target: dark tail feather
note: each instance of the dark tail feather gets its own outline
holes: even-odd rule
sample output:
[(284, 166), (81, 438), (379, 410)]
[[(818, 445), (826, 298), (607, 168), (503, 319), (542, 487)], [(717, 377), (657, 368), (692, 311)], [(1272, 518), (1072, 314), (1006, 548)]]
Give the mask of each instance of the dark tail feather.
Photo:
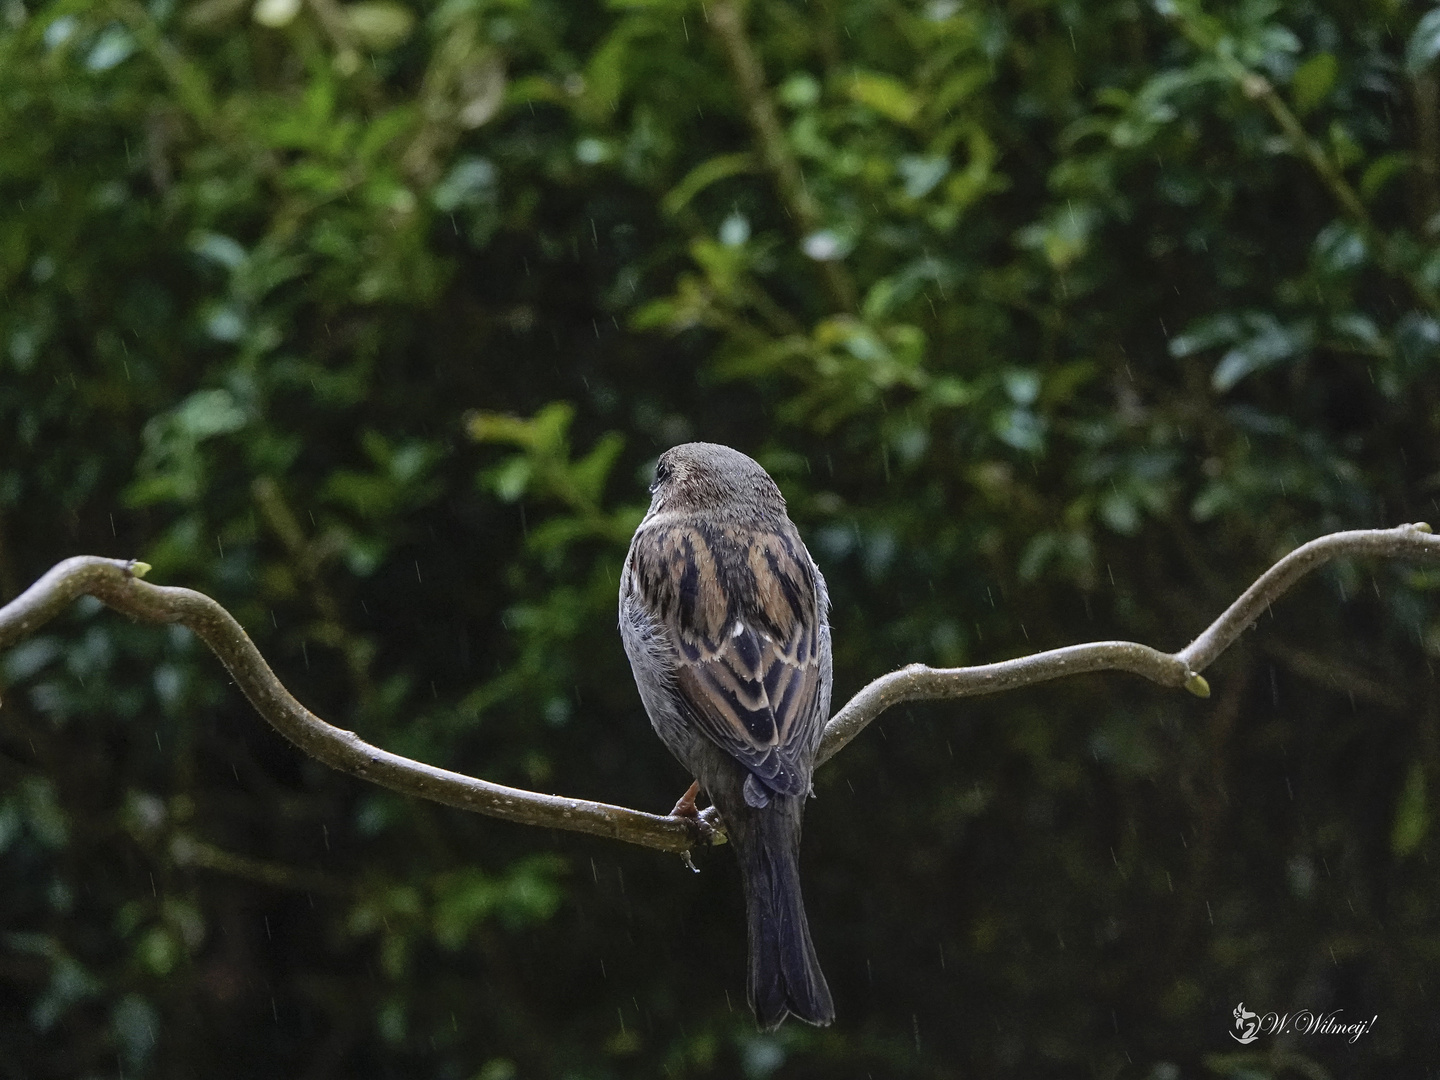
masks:
[(750, 812), (743, 838), (736, 837), (746, 897), (749, 944), (749, 1001), (760, 1026), (767, 1030), (777, 1027), (789, 1014), (814, 1025), (828, 1025), (835, 1019), (833, 1002), (812, 944), (797, 872), (802, 797), (776, 795), (768, 807)]

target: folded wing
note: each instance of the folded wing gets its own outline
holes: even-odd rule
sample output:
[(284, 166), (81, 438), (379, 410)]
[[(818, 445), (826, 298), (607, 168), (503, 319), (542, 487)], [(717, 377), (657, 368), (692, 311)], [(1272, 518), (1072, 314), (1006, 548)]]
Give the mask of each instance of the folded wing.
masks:
[(815, 569), (792, 524), (786, 521), (781, 529), (770, 531), (698, 524), (658, 524), (636, 540), (631, 571), (647, 608), (663, 627), (676, 652), (675, 684), (680, 708), (704, 734), (738, 760), (751, 774), (745, 785), (745, 800), (755, 806), (767, 805), (771, 794), (799, 795), (809, 789), (811, 759), (824, 720), (819, 705), (822, 674), (820, 628), (822, 602)]

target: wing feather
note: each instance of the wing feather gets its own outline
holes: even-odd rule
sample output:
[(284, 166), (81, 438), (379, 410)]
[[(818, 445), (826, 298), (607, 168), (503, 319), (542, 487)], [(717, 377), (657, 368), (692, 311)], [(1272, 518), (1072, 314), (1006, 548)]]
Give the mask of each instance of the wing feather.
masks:
[(791, 522), (772, 530), (657, 520), (637, 533), (628, 568), (633, 587), (674, 647), (676, 704), (699, 730), (748, 769), (760, 787), (747, 784), (746, 799), (768, 801), (768, 793), (800, 794), (809, 788), (810, 761), (828, 703), (822, 685), (828, 666), (828, 640), (822, 640), (824, 585)]

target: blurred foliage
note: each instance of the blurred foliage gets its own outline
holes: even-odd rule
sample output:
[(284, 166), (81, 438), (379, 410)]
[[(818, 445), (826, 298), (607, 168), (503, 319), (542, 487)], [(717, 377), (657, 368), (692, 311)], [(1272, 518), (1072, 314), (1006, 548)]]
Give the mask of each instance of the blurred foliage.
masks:
[[(0, 598), (75, 552), (146, 558), (156, 581), (201, 587), (228, 605), (307, 705), (389, 749), (507, 783), (662, 811), (688, 782), (646, 725), (614, 628), (617, 571), (660, 449), (699, 436), (754, 453), (779, 481), (835, 597), (837, 700), (899, 663), (967, 664), (1102, 637), (1179, 647), (1283, 551), (1318, 533), (1440, 514), (1440, 9), (1395, 0), (1274, 2), (739, 0), (450, 0), (430, 6), (387, 0), (0, 0)], [(756, 1035), (742, 1003), (743, 924), (729, 851), (706, 853), (698, 876), (654, 853), (488, 821), (375, 791), (306, 760), (262, 725), (186, 631), (129, 624), (89, 602), (0, 658), (0, 1076), (826, 1077), (1415, 1075), (1440, 1055), (1434, 808), (1440, 741), (1434, 570), (1341, 563), (1302, 585), (1216, 666), (1208, 703), (1112, 674), (887, 716), (818, 777), (804, 855), (808, 908), (841, 1016), (835, 1028)], [(1377, 1022), (1361, 1039), (1301, 1034), (1233, 1046), (1232, 1009), (1331, 1011)]]

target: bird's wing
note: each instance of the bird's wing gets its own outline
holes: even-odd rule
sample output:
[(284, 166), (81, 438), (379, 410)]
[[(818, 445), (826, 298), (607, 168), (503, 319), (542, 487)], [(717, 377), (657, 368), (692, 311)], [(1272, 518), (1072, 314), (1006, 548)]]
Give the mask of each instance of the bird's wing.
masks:
[(817, 572), (791, 523), (773, 530), (691, 523), (657, 523), (637, 537), (630, 568), (642, 601), (663, 628), (676, 651), (675, 686), (682, 711), (714, 742), (746, 766), (764, 790), (747, 785), (747, 799), (768, 800), (765, 791), (799, 795), (808, 788), (810, 759), (822, 722), (822, 597)]

